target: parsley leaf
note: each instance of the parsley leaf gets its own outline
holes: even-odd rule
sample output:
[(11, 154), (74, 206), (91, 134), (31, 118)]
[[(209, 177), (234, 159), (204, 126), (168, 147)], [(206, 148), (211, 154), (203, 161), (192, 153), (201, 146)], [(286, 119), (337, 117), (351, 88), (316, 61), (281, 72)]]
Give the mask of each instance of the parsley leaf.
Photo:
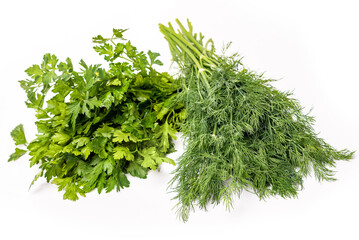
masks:
[(13, 139), (15, 143), (15, 145), (23, 145), (27, 143), (24, 132), (24, 129), (22, 124), (21, 124), (17, 126), (11, 131), (11, 136)]
[(16, 148), (14, 153), (11, 154), (9, 160), (7, 161), (12, 161), (16, 160), (28, 152), (25, 150), (21, 150), (23, 149)]
[[(57, 185), (60, 191), (64, 191), (64, 199), (75, 200), (96, 188), (99, 194), (105, 190), (109, 192), (115, 189), (118, 191), (131, 185), (125, 174), (145, 179), (149, 170), (154, 170), (163, 162), (174, 164), (173, 160), (164, 156), (174, 150), (172, 142), (181, 121), (179, 117), (184, 106), (176, 102), (174, 97), (177, 93), (177, 81), (166, 73), (157, 72), (152, 66), (163, 64), (158, 60), (159, 54), (151, 51), (146, 54), (135, 47), (123, 36), (126, 30), (113, 29), (112, 37), (108, 38), (99, 35), (93, 38), (95, 45), (94, 50), (108, 62), (108, 69), (103, 68), (99, 65), (89, 65), (84, 60), (80, 60), (81, 69), (77, 71), (69, 58), (61, 63), (55, 55), (45, 54), (41, 64), (32, 66), (25, 71), (31, 79), (19, 81), (27, 96), (26, 106), (36, 111), (38, 133), (27, 147), (28, 151), (17, 148), (8, 161), (16, 160), (28, 152), (30, 157), (30, 166), (39, 165), (40, 173), (35, 176), (32, 184), (40, 177), (44, 177), (47, 181)], [(10, 133), (16, 145), (27, 145), (23, 127), (19, 125)], [(157, 106), (165, 106), (166, 110), (161, 112), (161, 117), (157, 116)]]

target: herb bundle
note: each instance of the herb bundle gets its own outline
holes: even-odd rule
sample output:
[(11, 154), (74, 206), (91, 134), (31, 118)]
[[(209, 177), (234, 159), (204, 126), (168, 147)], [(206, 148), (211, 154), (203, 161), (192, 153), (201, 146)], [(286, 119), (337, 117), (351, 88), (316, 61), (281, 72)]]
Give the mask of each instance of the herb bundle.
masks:
[(284, 198), (297, 196), (298, 191), (303, 187), (303, 179), (313, 172), (317, 180), (335, 181), (333, 169), (337, 160), (350, 160), (354, 154), (348, 150), (336, 150), (317, 135), (313, 128), (314, 118), (305, 113), (297, 100), (291, 97), (291, 93), (277, 90), (263, 76), (245, 68), (237, 54), (229, 56), (217, 55), (212, 39), (204, 41), (204, 36), (193, 32), (192, 25), (188, 21), (188, 30), (177, 20), (179, 31), (175, 30), (171, 24), (167, 27), (160, 23), (160, 29), (168, 42), (174, 61), (180, 66), (180, 78), (176, 80), (166, 73), (157, 72), (153, 66), (162, 64), (157, 58), (160, 54), (148, 51), (146, 55), (122, 37), (125, 30), (114, 28), (112, 38), (105, 38), (99, 35), (92, 40), (97, 44), (94, 48), (109, 64), (108, 70), (98, 65), (88, 65), (81, 59), (81, 71), (75, 71), (69, 58), (60, 63), (55, 55), (45, 54), (42, 64), (30, 66), (26, 71), (30, 78), (19, 82), (27, 94), (26, 106), (36, 111), (38, 135), (28, 144), (21, 123), (10, 133), (16, 145), (26, 148), (17, 148), (8, 160), (13, 162), (28, 152), (30, 156), (30, 166), (38, 165), (40, 169), (31, 185), (40, 177), (45, 177), (47, 181), (58, 185), (59, 191), (64, 189), (64, 199), (77, 200), (78, 194), (83, 195), (95, 189), (100, 193), (129, 187), (128, 174), (141, 178), (146, 178), (148, 171), (157, 169), (163, 162), (175, 164), (166, 154), (174, 151), (172, 140), (179, 129), (183, 134), (186, 148), (179, 161), (169, 186), (176, 192), (178, 216), (185, 222), (196, 205), (205, 211), (210, 203), (217, 205), (223, 202), (229, 210), (235, 195), (239, 196), (243, 190), (253, 191), (261, 199), (277, 195)]
[(209, 203), (218, 204), (222, 202), (231, 209), (234, 195), (239, 196), (243, 190), (252, 190), (262, 199), (276, 194), (284, 198), (296, 196), (298, 191), (303, 187), (303, 179), (313, 171), (316, 178), (320, 181), (325, 180), (329, 181), (334, 180), (331, 168), (335, 166), (335, 160), (347, 160), (352, 158), (353, 152), (346, 150), (338, 151), (317, 136), (313, 129), (314, 118), (304, 113), (298, 101), (292, 98), (290, 93), (279, 91), (270, 85), (270, 81), (244, 67), (236, 54), (229, 56), (216, 55), (212, 39), (204, 42), (204, 35), (194, 33), (189, 21), (188, 30), (176, 19), (180, 29), (176, 31), (170, 23), (168, 27), (160, 24), (160, 29), (168, 42), (174, 60), (180, 67), (182, 79), (181, 92), (178, 96), (178, 100), (183, 103), (186, 110), (186, 118), (180, 129), (184, 137), (186, 148), (179, 161), (170, 185), (176, 193), (178, 215), (184, 221), (188, 220), (189, 213), (196, 206), (205, 211)]
[(162, 162), (174, 164), (173, 160), (165, 156), (174, 150), (172, 141), (184, 116), (183, 105), (173, 103), (177, 90), (176, 82), (169, 74), (157, 72), (152, 66), (162, 64), (157, 58), (159, 54), (150, 51), (146, 54), (137, 50), (130, 42), (122, 38), (125, 30), (114, 29), (112, 38), (105, 38), (100, 35), (92, 39), (97, 44), (94, 48), (109, 64), (109, 71), (97, 65), (88, 65), (81, 59), (82, 70), (78, 72), (74, 70), (71, 60), (67, 57), (66, 62), (59, 62), (55, 55), (46, 54), (41, 65), (33, 65), (25, 71), (31, 79), (20, 81), (22, 87), (27, 93), (26, 107), (35, 109), (37, 119), (36, 124), (38, 131), (36, 138), (28, 144), (24, 132), (23, 125), (17, 126), (11, 133), (16, 145), (25, 145), (27, 149), (17, 148), (8, 161), (16, 160), (27, 152), (31, 155), (30, 166), (39, 165), (40, 171), (32, 183), (42, 176), (48, 181), (58, 185), (59, 191), (64, 190), (64, 199), (78, 200), (78, 193), (82, 196), (96, 188), (100, 194), (104, 188), (108, 192), (130, 186), (126, 174), (141, 178), (146, 178), (148, 171), (157, 169)]

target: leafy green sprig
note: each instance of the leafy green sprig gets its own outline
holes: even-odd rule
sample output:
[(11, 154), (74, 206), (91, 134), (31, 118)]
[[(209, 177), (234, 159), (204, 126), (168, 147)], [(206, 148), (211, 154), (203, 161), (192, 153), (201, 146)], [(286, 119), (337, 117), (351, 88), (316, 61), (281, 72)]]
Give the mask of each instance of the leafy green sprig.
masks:
[(77, 200), (79, 194), (83, 196), (94, 189), (101, 193), (104, 189), (108, 192), (130, 186), (127, 174), (141, 178), (146, 178), (148, 171), (157, 169), (163, 162), (174, 164), (173, 160), (165, 156), (175, 150), (171, 140), (176, 138), (175, 134), (184, 116), (183, 105), (173, 102), (177, 92), (177, 86), (175, 81), (169, 74), (157, 72), (153, 66), (162, 64), (157, 58), (160, 54), (148, 51), (146, 55), (122, 37), (125, 30), (114, 29), (112, 38), (105, 38), (99, 35), (92, 40), (97, 44), (94, 48), (109, 64), (108, 70), (96, 65), (88, 65), (81, 59), (80, 64), (82, 69), (76, 72), (69, 57), (65, 62), (60, 62), (55, 55), (45, 54), (41, 64), (32, 66), (25, 71), (30, 78), (19, 82), (27, 94), (26, 106), (36, 111), (38, 135), (27, 145), (22, 124), (17, 126), (11, 133), (16, 145), (25, 145), (26, 149), (17, 148), (8, 161), (16, 160), (27, 152), (31, 155), (30, 166), (38, 165), (40, 169), (32, 184), (40, 177), (45, 177), (47, 181), (58, 185), (59, 190), (64, 190), (64, 199)]

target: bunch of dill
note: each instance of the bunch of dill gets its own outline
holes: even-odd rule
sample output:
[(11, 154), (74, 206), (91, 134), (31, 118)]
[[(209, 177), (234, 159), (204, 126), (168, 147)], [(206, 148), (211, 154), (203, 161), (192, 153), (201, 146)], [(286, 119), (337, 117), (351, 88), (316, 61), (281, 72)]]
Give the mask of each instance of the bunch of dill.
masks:
[(231, 56), (220, 56), (216, 54), (211, 39), (204, 44), (203, 35), (193, 33), (192, 25), (188, 21), (188, 30), (177, 20), (180, 30), (176, 32), (170, 23), (168, 27), (160, 24), (160, 29), (168, 42), (173, 58), (181, 68), (181, 91), (178, 95), (178, 100), (184, 104), (186, 111), (186, 119), (181, 127), (186, 147), (185, 151), (179, 160), (170, 185), (176, 193), (178, 215), (184, 221), (188, 221), (189, 213), (196, 206), (205, 211), (209, 203), (218, 204), (222, 202), (231, 209), (234, 195), (239, 195), (244, 190), (253, 191), (261, 199), (271, 196), (278, 195), (284, 198), (297, 196), (298, 191), (303, 187), (303, 179), (313, 171), (317, 180), (334, 180), (331, 168), (335, 166), (335, 160), (347, 160), (352, 158), (353, 152), (346, 150), (338, 151), (317, 136), (313, 128), (313, 117), (303, 113), (303, 109), (297, 100), (293, 99), (290, 93), (279, 91), (270, 85), (270, 81), (244, 67), (236, 54)]

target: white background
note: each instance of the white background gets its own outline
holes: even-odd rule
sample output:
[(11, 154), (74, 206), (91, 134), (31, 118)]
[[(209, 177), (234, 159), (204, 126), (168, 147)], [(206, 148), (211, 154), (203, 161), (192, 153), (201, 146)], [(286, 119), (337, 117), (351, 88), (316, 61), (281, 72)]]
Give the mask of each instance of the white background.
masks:
[[(269, 78), (282, 79), (274, 85), (282, 90), (294, 90), (294, 95), (308, 111), (312, 107), (317, 121), (315, 128), (326, 141), (339, 149), (346, 148), (358, 151), (359, 117), (358, 111), (359, 95), (358, 69), (359, 65), (359, 8), (355, 0), (297, 1), (239, 0), (225, 1), (166, 0), (128, 1), (67, 1), (19, 1), (13, 0), (0, 2), (0, 79), (1, 83), (0, 94), (0, 192), (0, 239), (184, 239), (359, 239), (359, 168), (358, 157), (350, 162), (338, 162), (336, 177), (340, 180), (330, 183), (319, 183), (310, 178), (305, 181), (305, 188), (296, 199), (271, 198), (265, 202), (250, 193), (244, 193), (235, 203), (234, 210), (229, 213), (221, 206), (210, 208), (208, 212), (198, 211), (190, 216), (189, 222), (184, 224), (177, 220), (175, 214), (171, 209), (175, 203), (169, 199), (174, 195), (166, 192), (167, 183), (171, 177), (172, 166), (163, 166), (160, 172), (152, 172), (145, 181), (131, 178), (131, 187), (122, 191), (99, 195), (94, 192), (76, 202), (64, 201), (56, 187), (41, 180), (28, 192), (28, 186), (38, 169), (29, 167), (28, 157), (24, 157), (16, 162), (6, 163), (14, 148), (9, 132), (19, 123), (24, 123), (28, 140), (34, 137), (35, 131), (33, 111), (26, 108), (24, 94), (17, 81), (26, 78), (24, 71), (29, 65), (40, 63), (43, 54), (48, 52), (55, 53), (62, 61), (68, 56), (76, 63), (82, 58), (88, 63), (103, 63), (102, 59), (92, 49), (91, 38), (98, 34), (109, 35), (112, 28), (131, 28), (125, 35), (140, 49), (160, 52), (162, 61), (167, 64), (159, 70), (168, 71), (170, 64), (170, 56), (166, 43), (158, 29), (158, 23), (166, 23), (178, 17), (184, 22), (187, 17), (192, 21), (194, 28), (213, 38), (219, 48), (226, 42), (233, 41), (232, 51), (237, 51), (244, 56), (243, 62), (251, 69), (265, 74)], [(171, 156), (175, 158), (181, 153), (181, 143), (177, 142), (178, 153)]]

